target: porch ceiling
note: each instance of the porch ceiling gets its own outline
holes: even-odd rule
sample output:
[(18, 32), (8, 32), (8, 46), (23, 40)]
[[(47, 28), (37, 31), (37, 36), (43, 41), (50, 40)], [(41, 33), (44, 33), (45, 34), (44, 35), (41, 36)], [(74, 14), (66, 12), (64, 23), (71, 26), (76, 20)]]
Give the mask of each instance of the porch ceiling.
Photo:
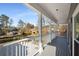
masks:
[(52, 20), (55, 22), (60, 23), (67, 23), (68, 13), (69, 15), (70, 5), (72, 4), (68, 3), (29, 3), (29, 4), (41, 12), (47, 16)]

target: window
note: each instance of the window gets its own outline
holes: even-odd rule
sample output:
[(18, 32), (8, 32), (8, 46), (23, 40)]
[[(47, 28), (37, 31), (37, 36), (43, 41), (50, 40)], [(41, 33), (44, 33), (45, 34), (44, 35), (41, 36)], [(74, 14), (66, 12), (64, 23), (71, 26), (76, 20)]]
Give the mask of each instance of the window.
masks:
[(74, 27), (75, 33), (75, 40), (76, 38), (79, 42), (79, 12), (75, 17), (75, 21), (74, 19), (75, 23), (74, 25), (75, 29)]

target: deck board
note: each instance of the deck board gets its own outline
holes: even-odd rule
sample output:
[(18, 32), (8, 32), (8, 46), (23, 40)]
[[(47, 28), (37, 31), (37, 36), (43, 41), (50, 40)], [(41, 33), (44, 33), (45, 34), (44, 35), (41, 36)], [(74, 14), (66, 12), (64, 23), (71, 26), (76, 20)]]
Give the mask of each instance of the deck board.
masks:
[(38, 56), (69, 56), (69, 51), (67, 39), (66, 37), (61, 37), (57, 36), (56, 38), (51, 41), (51, 43), (48, 43), (47, 47), (45, 48), (41, 55)]

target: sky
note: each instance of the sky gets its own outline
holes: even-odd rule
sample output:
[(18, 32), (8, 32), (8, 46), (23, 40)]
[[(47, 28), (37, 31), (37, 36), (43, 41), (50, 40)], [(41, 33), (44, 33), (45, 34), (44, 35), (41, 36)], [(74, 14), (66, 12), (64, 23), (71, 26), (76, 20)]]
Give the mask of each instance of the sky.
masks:
[(6, 16), (11, 17), (9, 18), (13, 20), (13, 24), (11, 25), (16, 26), (17, 26), (18, 22), (20, 19), (26, 23), (28, 23), (28, 22), (35, 25), (36, 26), (37, 25), (38, 17), (36, 12), (29, 8), (25, 5), (21, 3), (0, 3), (0, 15), (3, 14), (8, 15)]

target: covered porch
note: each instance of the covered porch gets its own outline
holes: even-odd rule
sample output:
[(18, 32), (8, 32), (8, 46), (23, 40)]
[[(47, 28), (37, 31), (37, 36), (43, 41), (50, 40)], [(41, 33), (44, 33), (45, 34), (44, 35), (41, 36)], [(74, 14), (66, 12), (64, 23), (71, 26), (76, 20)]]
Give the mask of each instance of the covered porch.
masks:
[[(5, 43), (0, 44), (0, 55), (9, 56), (71, 56), (71, 54), (72, 46), (71, 48), (72, 42), (71, 44), (72, 40), (70, 39), (69, 30), (70, 30), (69, 27), (69, 19), (71, 19), (71, 16), (73, 12), (77, 5), (78, 4), (65, 3), (63, 4), (59, 3), (61, 4), (57, 3), (59, 4), (54, 3), (56, 4), (50, 3), (51, 4), (41, 3), (33, 3), (35, 4), (31, 3), (27, 3), (29, 4), (24, 4), (26, 5), (30, 8), (37, 12), (38, 14), (38, 27), (39, 35), (37, 36), (38, 42), (38, 47), (34, 47), (36, 46), (31, 43), (33, 42), (30, 43), (26, 42), (31, 40), (32, 41), (34, 40), (34, 37), (27, 37), (24, 39), (11, 42)], [(43, 16), (47, 17), (46, 20), (48, 20), (49, 25), (48, 28), (49, 26), (48, 31), (49, 31), (47, 35), (43, 36), (42, 33), (43, 23), (42, 19), (43, 21)], [(63, 25), (65, 29), (66, 30), (62, 29), (64, 30), (60, 29), (59, 31), (59, 26), (60, 26)], [(42, 41), (43, 39), (47, 41), (43, 46), (43, 43)], [(52, 25), (55, 25), (54, 29), (53, 27), (52, 29)], [(60, 33), (61, 30), (61, 32), (64, 31), (64, 33)]]

